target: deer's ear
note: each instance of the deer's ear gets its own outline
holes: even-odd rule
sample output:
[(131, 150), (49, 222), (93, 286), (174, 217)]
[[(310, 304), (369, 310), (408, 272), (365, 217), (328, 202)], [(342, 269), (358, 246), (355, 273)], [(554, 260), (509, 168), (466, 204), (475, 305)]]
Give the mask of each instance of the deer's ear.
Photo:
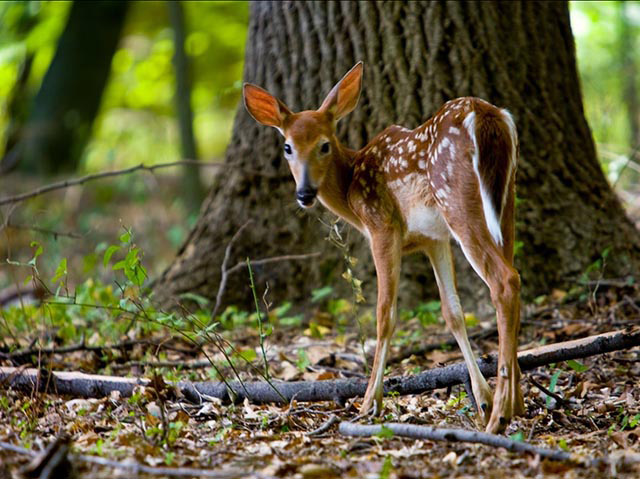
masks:
[(264, 125), (274, 127), (282, 130), (284, 122), (287, 116), (293, 114), (282, 102), (261, 88), (245, 82), (243, 89), (244, 104), (247, 110), (256, 121)]
[(336, 122), (354, 110), (359, 100), (362, 87), (363, 63), (361, 60), (335, 85), (322, 104), (319, 110), (328, 112), (333, 115)]

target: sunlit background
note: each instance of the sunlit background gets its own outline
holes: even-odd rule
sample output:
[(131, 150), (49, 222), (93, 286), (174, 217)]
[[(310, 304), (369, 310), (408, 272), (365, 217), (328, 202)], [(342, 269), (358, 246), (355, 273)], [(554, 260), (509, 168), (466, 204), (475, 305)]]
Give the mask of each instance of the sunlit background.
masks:
[[(4, 232), (0, 247), (2, 258), (31, 257), (30, 241), (36, 240), (44, 244), (51, 265), (74, 252), (77, 271), (88, 271), (103, 252), (106, 244), (125, 227), (133, 227), (146, 254), (150, 271), (157, 274), (169, 262), (197, 217), (197, 209), (185, 206), (179, 179), (182, 170), (175, 168), (151, 177), (141, 174), (107, 182), (96, 182), (83, 189), (72, 189), (25, 203), (2, 220), (14, 226)], [(111, 63), (111, 71), (91, 136), (74, 176), (140, 164), (171, 162), (181, 158), (179, 130), (174, 101), (176, 79), (172, 61), (174, 50), (173, 30), (166, 2), (131, 2), (120, 43)], [(640, 161), (633, 151), (639, 144), (640, 107), (638, 103), (640, 48), (640, 2), (571, 2), (570, 8), (586, 113), (605, 172), (630, 210), (637, 204), (637, 181)], [(193, 67), (191, 99), (199, 158), (209, 161), (221, 161), (231, 133), (233, 119), (239, 99), (249, 11), (247, 2), (183, 2), (185, 18), (185, 51)], [(71, 2), (33, 2), (0, 2), (0, 159), (4, 156), (16, 108), (27, 109), (37, 92), (54, 54), (70, 10)], [(22, 171), (19, 181), (0, 182), (3, 195), (25, 191), (51, 181)], [(17, 280), (0, 271), (0, 287)], [(19, 81), (29, 60), (31, 64), (27, 77)], [(71, 232), (83, 240), (52, 233)]]
[[(113, 58), (110, 76), (91, 140), (83, 155), (82, 168), (85, 172), (132, 165), (141, 162), (156, 163), (174, 160), (180, 156), (174, 102), (175, 80), (172, 62), (174, 49), (172, 32), (166, 2), (145, 2), (132, 2), (119, 47)], [(239, 96), (248, 18), (248, 2), (183, 2), (187, 33), (185, 49), (192, 61), (193, 73), (192, 106), (194, 113), (194, 126), (201, 157), (210, 159), (222, 156), (231, 131), (232, 122)], [(20, 70), (28, 55), (35, 55), (28, 81), (28, 95), (34, 96), (52, 59), (70, 7), (71, 2), (1, 2), (0, 10), (0, 130), (5, 131), (10, 120), (7, 107)], [(25, 16), (31, 23), (25, 27)]]
[[(149, 162), (169, 161), (179, 156), (178, 136), (174, 113), (173, 39), (165, 2), (134, 2), (129, 12), (123, 37), (113, 59), (111, 74), (94, 129), (93, 137), (83, 156), (82, 170), (93, 171), (137, 164), (142, 157)], [(600, 157), (610, 177), (614, 182), (632, 147), (630, 117), (639, 111), (631, 112), (625, 97), (626, 82), (638, 86), (637, 64), (640, 60), (638, 37), (640, 22), (640, 4), (636, 2), (571, 2), (571, 20), (576, 42), (586, 113), (599, 149)], [(194, 66), (192, 101), (196, 137), (202, 156), (211, 159), (221, 157), (230, 135), (233, 117), (238, 101), (248, 17), (248, 4), (244, 2), (184, 2), (187, 28), (186, 50)], [(22, 64), (28, 55), (35, 55), (28, 81), (28, 92), (32, 97), (37, 90), (55, 51), (57, 39), (63, 29), (70, 2), (3, 2), (0, 6), (0, 131), (5, 131), (9, 122), (7, 106)], [(33, 22), (25, 28), (25, 15)]]

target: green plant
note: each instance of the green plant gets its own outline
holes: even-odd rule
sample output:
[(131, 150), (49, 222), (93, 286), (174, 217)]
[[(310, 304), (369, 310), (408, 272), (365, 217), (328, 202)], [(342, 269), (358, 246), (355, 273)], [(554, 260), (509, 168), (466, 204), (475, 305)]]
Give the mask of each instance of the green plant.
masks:
[(267, 333), (263, 327), (262, 316), (261, 314), (254, 282), (253, 275), (249, 258), (247, 258), (246, 262), (249, 273), (250, 283), (252, 293), (254, 300), (258, 322), (259, 330), (259, 340), (264, 366), (264, 375), (267, 380), (271, 379), (270, 378), (268, 363), (264, 346), (265, 339), (270, 333), (270, 331)]
[(441, 308), (441, 302), (436, 300), (435, 300), (419, 304), (414, 310), (402, 310), (400, 313), (400, 319), (407, 321), (413, 318), (417, 318), (423, 327), (430, 325), (439, 323), (438, 318)]
[[(550, 380), (549, 387), (549, 391), (553, 393), (555, 391), (557, 384), (557, 382), (560, 376), (562, 371), (558, 369), (552, 376)], [(547, 394), (545, 402), (546, 406), (548, 409), (551, 407), (552, 401), (553, 398)]]
[(311, 362), (305, 350), (300, 348), (297, 351), (297, 356), (296, 365), (297, 369), (301, 372), (304, 372), (306, 369), (311, 363)]
[(394, 437), (394, 433), (392, 429), (382, 424), (380, 432), (376, 434), (376, 438), (377, 437), (381, 439), (390, 439)]
[(391, 456), (386, 456), (382, 465), (382, 467), (379, 475), (379, 479), (389, 479), (391, 473), (393, 469), (393, 465)]

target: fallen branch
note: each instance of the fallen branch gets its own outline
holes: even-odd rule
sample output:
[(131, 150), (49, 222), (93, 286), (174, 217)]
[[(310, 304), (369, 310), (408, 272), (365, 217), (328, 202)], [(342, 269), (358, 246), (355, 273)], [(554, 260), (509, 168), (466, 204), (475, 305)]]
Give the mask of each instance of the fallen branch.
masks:
[(198, 160), (181, 160), (179, 161), (149, 165), (139, 164), (139, 165), (123, 169), (97, 173), (87, 175), (77, 178), (64, 180), (41, 187), (26, 193), (8, 197), (0, 198), (0, 206), (8, 204), (18, 203), (31, 198), (53, 191), (66, 188), (99, 179), (110, 177), (126, 175), (141, 170), (152, 172), (157, 169), (185, 165), (192, 165), (214, 167), (226, 166), (225, 163), (202, 162)]
[(569, 461), (583, 464), (583, 459), (576, 455), (563, 451), (536, 447), (528, 443), (513, 440), (507, 437), (478, 431), (460, 429), (438, 428), (400, 423), (387, 423), (380, 425), (364, 425), (347, 422), (340, 422), (339, 431), (342, 435), (358, 437), (380, 435), (390, 430), (396, 436), (435, 441), (478, 443), (498, 448), (504, 448), (513, 452), (527, 452), (548, 459), (556, 461)]
[[(277, 403), (289, 402), (293, 397), (300, 402), (310, 402), (330, 400), (343, 404), (347, 399), (363, 395), (368, 384), (364, 380), (328, 380), (324, 381), (305, 381), (291, 382), (275, 381), (271, 384), (264, 382), (202, 382), (194, 383), (182, 381), (176, 385), (189, 400), (200, 402), (203, 395), (226, 400), (242, 401), (246, 398), (253, 402), (262, 403), (272, 402)], [(48, 372), (47, 381), (38, 380), (39, 370), (2, 367), (0, 371), (1, 386), (21, 388), (30, 391), (38, 384), (40, 389), (79, 397), (103, 397), (116, 389), (124, 396), (130, 396), (137, 385), (148, 386), (151, 382), (146, 379), (90, 375), (74, 372)], [(627, 349), (640, 345), (640, 326), (634, 326), (621, 331), (612, 332), (523, 351), (517, 355), (521, 370), (525, 371), (549, 364)], [(462, 362), (407, 377), (394, 377), (384, 381), (385, 393), (394, 392), (401, 395), (418, 394), (428, 391), (464, 383), (468, 376), (466, 365)], [(497, 356), (491, 355), (478, 359), (479, 368), (485, 377), (495, 377), (497, 367)]]
[(609, 455), (599, 458), (592, 458), (570, 453), (559, 449), (550, 449), (537, 447), (529, 443), (516, 441), (506, 437), (478, 431), (459, 429), (437, 428), (400, 423), (387, 423), (380, 425), (362, 425), (349, 422), (340, 422), (339, 427), (339, 432), (346, 436), (365, 437), (384, 434), (385, 430), (390, 431), (396, 436), (437, 441), (476, 443), (498, 448), (503, 448), (513, 452), (527, 452), (552, 461), (568, 462), (581, 466), (602, 469), (603, 465), (610, 468), (611, 477), (615, 477), (617, 470), (623, 470), (627, 467), (640, 463), (640, 454), (630, 451), (616, 451)]
[(55, 241), (60, 237), (67, 237), (73, 239), (81, 239), (83, 235), (72, 231), (66, 232), (43, 228), (37, 226), (31, 225), (14, 224), (14, 223), (9, 222), (6, 224), (6, 228), (11, 229), (31, 231), (39, 233), (44, 234), (52, 235)]

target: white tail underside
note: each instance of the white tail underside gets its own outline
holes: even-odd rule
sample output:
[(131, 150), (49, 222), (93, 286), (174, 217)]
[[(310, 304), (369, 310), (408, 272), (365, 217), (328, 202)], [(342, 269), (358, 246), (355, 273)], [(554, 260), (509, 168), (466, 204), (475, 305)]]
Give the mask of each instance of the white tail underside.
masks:
[(485, 220), (489, 231), (496, 244), (503, 246), (503, 240), (501, 226), (501, 214), (508, 190), (508, 182), (511, 175), (511, 172), (516, 160), (516, 144), (517, 138), (516, 128), (512, 118), (508, 111), (501, 110), (502, 117), (507, 125), (510, 133), (512, 148), (509, 164), (509, 170), (506, 177), (507, 179), (501, 201), (501, 205), (493, 205), (490, 193), (483, 181), (479, 172), (479, 157), (480, 153), (476, 137), (475, 112), (472, 112), (464, 119), (463, 124), (472, 140), (474, 146), (474, 150), (472, 160), (475, 173), (478, 179)]

